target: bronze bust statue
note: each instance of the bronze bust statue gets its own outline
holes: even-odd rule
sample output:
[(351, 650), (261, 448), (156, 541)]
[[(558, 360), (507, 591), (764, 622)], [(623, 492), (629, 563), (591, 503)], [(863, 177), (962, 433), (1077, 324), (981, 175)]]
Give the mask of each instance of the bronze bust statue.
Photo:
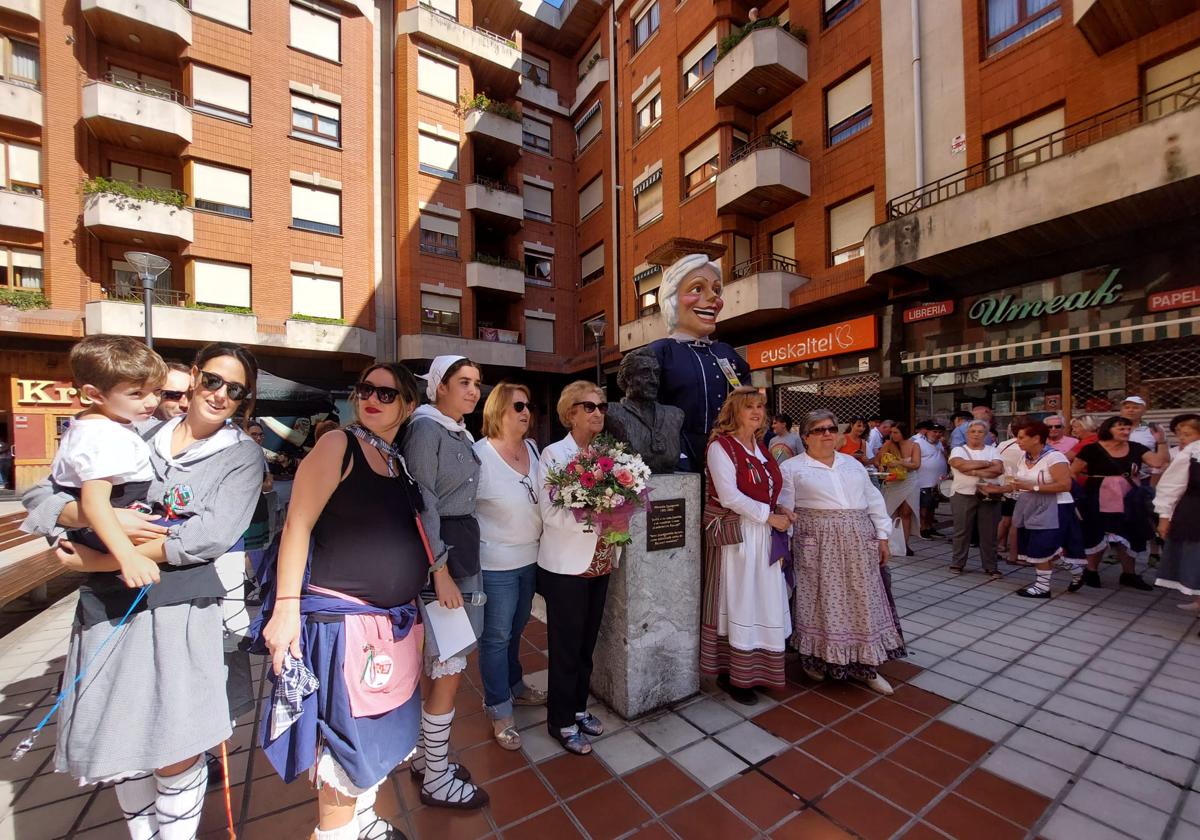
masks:
[(642, 348), (624, 355), (617, 374), (617, 383), (624, 395), (618, 403), (610, 406), (605, 423), (605, 430), (618, 439), (627, 442), (633, 450), (640, 454), (653, 473), (675, 473), (679, 466), (684, 412), (679, 408), (657, 402), (660, 376), (660, 368), (656, 355), (648, 348)]

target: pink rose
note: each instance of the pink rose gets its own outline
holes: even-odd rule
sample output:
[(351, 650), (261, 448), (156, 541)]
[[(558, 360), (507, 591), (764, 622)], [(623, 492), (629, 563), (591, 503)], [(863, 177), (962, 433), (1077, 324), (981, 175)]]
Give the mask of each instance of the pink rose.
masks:
[(591, 473), (595, 481), (598, 482), (602, 481), (605, 477), (604, 472), (599, 468), (595, 468)]
[(579, 477), (580, 483), (584, 488), (590, 489), (594, 487), (596, 483), (596, 480), (590, 472), (582, 472)]
[(601, 471), (606, 472), (611, 471), (614, 465), (614, 461), (610, 458), (606, 456), (602, 456), (597, 461), (597, 465)]
[(615, 471), (614, 476), (621, 487), (631, 487), (635, 482), (635, 477), (631, 471), (624, 469)]

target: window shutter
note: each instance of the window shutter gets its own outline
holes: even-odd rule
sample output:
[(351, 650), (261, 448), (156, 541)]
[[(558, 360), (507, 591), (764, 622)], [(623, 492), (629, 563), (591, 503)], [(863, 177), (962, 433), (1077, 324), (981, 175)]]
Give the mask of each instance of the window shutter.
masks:
[(456, 314), (460, 312), (460, 300), (456, 297), (425, 292), (421, 293), (421, 302), (422, 308), (451, 312)]
[(831, 251), (838, 251), (864, 241), (865, 233), (875, 224), (875, 215), (874, 196), (872, 192), (832, 208), (829, 214)]
[(41, 252), (29, 250), (22, 250), (14, 248), (11, 252), (12, 265), (17, 268), (43, 269), (43, 257)]
[(523, 205), (525, 210), (544, 217), (552, 217), (552, 191), (548, 189), (526, 182), (523, 189)]
[(419, 133), (419, 162), (433, 167), (440, 170), (452, 173), (457, 176), (458, 172), (458, 144), (422, 133)]
[(418, 53), (418, 91), (451, 102), (457, 102), (458, 96), (458, 65), (436, 59), (424, 53)]
[(249, 29), (249, 0), (191, 0), (190, 7), (193, 12), (242, 29)]
[[(40, 170), (41, 152), (40, 147), (15, 143), (8, 143), (8, 155), (9, 175), (12, 181), (40, 185)], [(0, 187), (4, 181), (3, 166), (0, 162)]]
[(194, 100), (216, 106), (222, 109), (241, 114), (248, 114), (250, 110), (250, 84), (248, 79), (200, 65), (192, 64), (192, 91)]
[(734, 267), (748, 261), (751, 257), (751, 240), (747, 237), (736, 235), (734, 237)]
[(292, 217), (314, 222), (339, 227), (341, 223), (340, 202), (340, 193), (331, 191), (320, 190), (294, 183), (290, 186), (292, 190)]
[(795, 246), (794, 227), (788, 227), (772, 235), (771, 244), (772, 254), (795, 260)]
[(551, 126), (547, 123), (540, 120), (525, 116), (522, 120), (523, 131), (548, 141), (551, 139)]
[(684, 175), (690, 174), (717, 155), (719, 151), (719, 134), (715, 132), (695, 147), (686, 153), (684, 157)]
[(586, 277), (598, 271), (602, 271), (604, 264), (604, 251), (603, 242), (584, 253), (581, 258), (581, 277)]
[(553, 320), (526, 315), (525, 322), (526, 349), (530, 351), (554, 353), (554, 324)]
[(192, 190), (194, 198), (244, 208), (250, 208), (250, 173), (198, 162), (192, 162)]
[(638, 226), (646, 224), (662, 214), (663, 210), (663, 198), (662, 183), (661, 178), (650, 186), (641, 191), (636, 199), (637, 207)]
[[(1149, 97), (1155, 98), (1187, 87), (1188, 77), (1200, 71), (1200, 46), (1150, 66), (1145, 69), (1144, 89)], [(1171, 103), (1163, 103), (1169, 107)]]
[(457, 221), (428, 213), (420, 213), (420, 227), (421, 229), (457, 237), (459, 234), (459, 225)]
[(577, 148), (582, 148), (586, 146), (600, 133), (602, 126), (602, 110), (600, 101), (596, 103), (576, 126), (577, 140)]
[(827, 125), (832, 127), (871, 104), (871, 83), (870, 64), (827, 92)]
[(771, 133), (787, 132), (786, 133), (789, 140), (794, 139), (794, 136), (792, 128), (792, 117), (790, 114), (785, 118), (770, 128)]
[(717, 44), (717, 38), (716, 29), (714, 28), (707, 33), (690, 49), (684, 55), (680, 62), (681, 70), (685, 72), (694, 65)]
[(290, 7), (290, 44), (300, 49), (334, 61), (340, 60), (340, 19), (325, 15), (293, 3)]
[(340, 122), (340, 107), (335, 104), (293, 93), (291, 97), (292, 107), (322, 116)]
[(603, 181), (602, 177), (597, 177), (582, 190), (579, 193), (579, 216), (581, 220), (596, 209), (602, 204), (602, 195)]
[(251, 270), (249, 266), (194, 260), (192, 264), (193, 293), (196, 302), (230, 306), (249, 307), (251, 303), (250, 290)]
[(292, 313), (319, 317), (342, 318), (342, 283), (336, 279), (292, 273)]

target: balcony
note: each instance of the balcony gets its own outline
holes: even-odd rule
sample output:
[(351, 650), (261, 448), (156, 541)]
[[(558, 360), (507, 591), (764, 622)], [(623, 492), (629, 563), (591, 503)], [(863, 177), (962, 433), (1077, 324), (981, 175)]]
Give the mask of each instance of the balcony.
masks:
[(424, 334), (402, 335), (400, 339), (400, 357), (408, 361), (430, 360), (439, 355), (465, 355), (473, 361), (488, 366), (524, 368), (526, 364), (526, 350), (524, 344), (499, 341), (483, 340), (467, 339), (456, 336)]
[(1097, 55), (1101, 55), (1125, 43), (1132, 41), (1191, 13), (1196, 10), (1195, 0), (1157, 0), (1153, 2), (1131, 3), (1124, 0), (1073, 0), (1074, 23)]
[(598, 58), (590, 67), (580, 79), (575, 92), (572, 108), (576, 110), (598, 86), (608, 81), (610, 77), (610, 68), (608, 58)]
[(718, 214), (735, 213), (761, 220), (811, 194), (810, 164), (808, 160), (795, 152), (795, 144), (769, 135), (764, 135), (732, 153), (729, 167), (717, 175), (716, 200)]
[(769, 321), (790, 308), (790, 294), (808, 282), (809, 278), (801, 275), (795, 260), (778, 254), (758, 256), (734, 266), (724, 287), (724, 307), (721, 314), (721, 324), (735, 325), (741, 328), (752, 327)]
[(758, 114), (775, 104), (807, 81), (807, 45), (783, 28), (778, 26), (767, 26), (751, 31), (729, 52), (719, 59), (714, 69), (714, 99), (717, 106), (735, 106), (753, 114)]
[(0, 229), (8, 228), (44, 233), (44, 202), (41, 195), (0, 189)]
[(561, 104), (557, 92), (554, 88), (540, 84), (529, 78), (522, 78), (520, 84), (517, 97), (523, 101), (534, 105), (538, 107), (565, 116), (569, 115), (567, 109)]
[(469, 288), (486, 289), (514, 296), (524, 296), (525, 279), (522, 265), (516, 261), (476, 253), (475, 259), (466, 265), (466, 284)]
[(186, 197), (174, 191), (157, 190), (153, 192), (170, 195), (172, 203), (151, 199), (137, 195), (142, 188), (124, 184), (123, 192), (107, 191), (102, 178), (85, 183), (84, 212), (84, 226), (97, 237), (107, 241), (144, 246), (151, 249), (174, 249), (191, 243), (194, 239), (192, 210), (181, 205)]
[(461, 55), (471, 64), (477, 89), (487, 89), (504, 99), (515, 95), (520, 83), (520, 70), (521, 52), (516, 42), (478, 27), (472, 28), (464, 25), (454, 18), (425, 4), (400, 11), (397, 18), (397, 35), (408, 34), (430, 40)]
[(37, 20), (41, 20), (41, 0), (0, 0), (0, 11), (5, 11)]
[(653, 312), (630, 322), (624, 323), (619, 326), (618, 333), (619, 348), (623, 353), (649, 344), (668, 335), (664, 320), (659, 312)]
[(43, 95), (37, 88), (24, 83), (0, 78), (0, 117), (41, 126), (43, 122)]
[(1090, 245), (1152, 226), (1158, 227), (1194, 214), (1200, 187), (1200, 144), (1187, 141), (1200, 135), (1200, 72), (1137, 99), (1129, 101), (890, 200), (887, 209), (887, 221), (869, 230), (864, 243), (867, 280), (931, 277), (960, 277), (1001, 267), (1011, 273), (1046, 270), (1047, 275), (1061, 272), (1043, 265), (1057, 250), (1085, 251)]
[(464, 131), (472, 141), (477, 154), (484, 160), (501, 167), (510, 166), (520, 159), (522, 146), (522, 127), (519, 117), (515, 120), (496, 112), (482, 109), (473, 109), (467, 112), (464, 121)]
[(475, 182), (466, 186), (465, 203), (466, 209), (479, 215), (485, 223), (509, 232), (517, 230), (522, 226), (524, 214), (523, 200), (516, 188), (508, 184), (477, 176)]
[(192, 41), (192, 25), (191, 14), (185, 4), (176, 0), (81, 0), (81, 8), (84, 16), (97, 38), (121, 48), (159, 59), (175, 59)]
[[(569, 55), (578, 51), (589, 37), (594, 37), (595, 28), (604, 15), (607, 4), (593, 0), (563, 0), (558, 7), (544, 0), (520, 0), (519, 4), (521, 16), (520, 24), (521, 30), (529, 40), (539, 44), (553, 44), (560, 53)], [(474, 7), (477, 15), (490, 11), (489, 7), (478, 1)]]
[(100, 141), (153, 153), (176, 155), (192, 141), (192, 113), (186, 106), (186, 98), (177, 91), (159, 89), (109, 74), (102, 80), (90, 82), (83, 87), (83, 118), (92, 134)]

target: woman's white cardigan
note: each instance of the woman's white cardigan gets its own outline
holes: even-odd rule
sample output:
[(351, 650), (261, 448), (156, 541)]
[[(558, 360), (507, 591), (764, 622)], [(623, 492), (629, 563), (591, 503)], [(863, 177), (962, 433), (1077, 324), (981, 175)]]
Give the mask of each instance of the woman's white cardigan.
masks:
[(550, 469), (565, 466), (580, 449), (574, 438), (568, 433), (565, 438), (544, 448), (540, 456), (538, 476), (539, 482), (539, 505), (542, 513), (543, 527), (537, 562), (540, 567), (554, 573), (568, 575), (579, 575), (588, 569), (595, 552), (598, 534), (594, 531), (588, 531), (585, 523), (577, 522), (573, 514), (566, 509), (553, 506), (545, 480)]

